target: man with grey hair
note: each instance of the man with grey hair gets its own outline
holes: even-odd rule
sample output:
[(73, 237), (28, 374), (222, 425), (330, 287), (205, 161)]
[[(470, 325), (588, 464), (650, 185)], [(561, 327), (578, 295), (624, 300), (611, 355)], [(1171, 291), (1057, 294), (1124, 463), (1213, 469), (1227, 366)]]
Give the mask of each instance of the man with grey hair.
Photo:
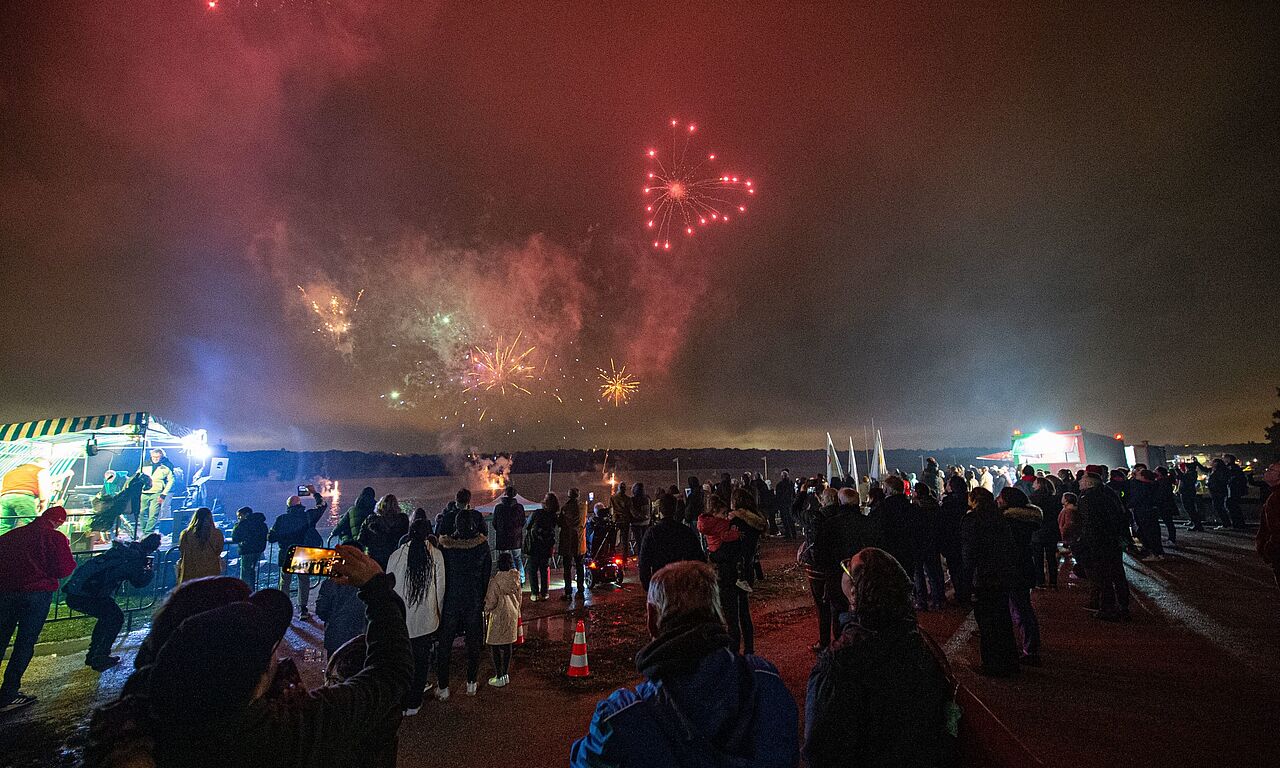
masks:
[(669, 765), (713, 765), (794, 766), (798, 759), (798, 717), (796, 705), (772, 664), (757, 656), (736, 656), (730, 649), (731, 642), (720, 607), (715, 569), (706, 563), (683, 561), (666, 566), (653, 575), (648, 593), (647, 622), (652, 641), (636, 655), (637, 668), (646, 679), (635, 689), (620, 689), (598, 704), (587, 735), (575, 742), (571, 750), (571, 765), (577, 768), (602, 765), (664, 766)]

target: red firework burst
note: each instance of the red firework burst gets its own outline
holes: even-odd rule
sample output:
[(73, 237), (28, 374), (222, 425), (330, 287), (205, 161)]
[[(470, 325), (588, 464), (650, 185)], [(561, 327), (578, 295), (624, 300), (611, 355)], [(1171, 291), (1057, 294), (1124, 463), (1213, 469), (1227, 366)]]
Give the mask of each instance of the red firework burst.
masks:
[(699, 151), (693, 144), (698, 127), (692, 123), (682, 125), (677, 119), (671, 119), (670, 155), (651, 147), (646, 153), (649, 163), (644, 187), (646, 228), (653, 239), (653, 248), (670, 250), (672, 234), (691, 236), (701, 227), (729, 221), (746, 212), (747, 202), (757, 191), (751, 179), (737, 174), (716, 170), (716, 154)]

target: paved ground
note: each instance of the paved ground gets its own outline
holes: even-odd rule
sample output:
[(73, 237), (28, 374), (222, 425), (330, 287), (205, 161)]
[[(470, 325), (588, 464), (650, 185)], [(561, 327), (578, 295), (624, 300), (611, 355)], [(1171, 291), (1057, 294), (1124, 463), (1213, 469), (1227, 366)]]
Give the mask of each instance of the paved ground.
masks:
[[(1061, 590), (1036, 592), (1034, 599), (1043, 624), (1045, 664), (1014, 681), (988, 680), (972, 673), (978, 656), (972, 616), (958, 609), (921, 615), (921, 624), (945, 646), (957, 673), (1028, 748), (1050, 766), (1122, 764), (1126, 766), (1220, 765), (1260, 766), (1274, 763), (1273, 735), (1264, 733), (1280, 709), (1280, 590), (1252, 552), (1251, 540), (1238, 533), (1185, 534), (1175, 556), (1157, 565), (1129, 562), (1129, 574), (1138, 595), (1132, 624), (1100, 624), (1083, 611), (1084, 589), (1066, 582)], [(633, 585), (621, 591), (594, 596), (584, 605), (559, 601), (526, 605), (527, 643), (515, 653), (512, 685), (500, 691), (483, 685), (477, 698), (465, 697), (458, 682), (448, 703), (431, 702), (401, 726), (400, 763), (406, 766), (486, 765), (563, 766), (570, 742), (584, 731), (598, 698), (636, 678), (631, 658), (643, 642), (642, 597)], [(26, 689), (42, 697), (40, 704), (0, 723), (0, 765), (31, 766), (75, 765), (88, 708), (115, 694), (128, 672), (122, 669), (99, 676), (83, 666), (83, 652), (38, 658), (28, 672)], [(813, 657), (808, 648), (816, 632), (801, 574), (786, 568), (794, 547), (770, 541), (765, 552), (769, 579), (753, 598), (758, 652), (775, 662), (800, 702)], [(286, 640), (310, 681), (317, 682), (322, 668), (319, 623), (296, 624)], [(563, 677), (576, 619), (587, 621), (592, 678), (582, 681)], [(137, 632), (121, 644), (129, 662), (140, 636)], [(486, 658), (481, 678), (490, 674)]]

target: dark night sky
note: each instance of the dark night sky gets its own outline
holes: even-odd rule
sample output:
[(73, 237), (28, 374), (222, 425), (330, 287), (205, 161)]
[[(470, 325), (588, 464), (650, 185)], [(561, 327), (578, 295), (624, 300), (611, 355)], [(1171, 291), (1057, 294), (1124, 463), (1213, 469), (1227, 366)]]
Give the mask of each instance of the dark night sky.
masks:
[[(987, 4), (983, 10), (852, 4), (538, 3), (223, 2), (3, 2), (0, 90), (1, 421), (148, 409), (228, 438), (234, 446), (450, 450), (460, 447), (819, 446), (823, 431), (856, 435), (874, 417), (890, 447), (1001, 444), (1012, 428), (1074, 425), (1158, 441), (1259, 439), (1280, 382), (1280, 316), (1275, 307), (1278, 177), (1276, 4)], [(758, 179), (761, 196), (744, 219), (664, 255), (647, 250), (640, 212), (643, 151), (672, 117), (697, 121), (707, 144)], [(540, 393), (462, 407), (447, 374), (459, 351), (521, 332), (547, 369), (558, 365), (580, 381), (564, 405)], [(297, 285), (315, 296), (365, 294), (342, 339), (318, 332)], [(598, 405), (589, 380), (613, 356), (641, 379), (641, 393), (620, 410)], [(432, 319), (442, 313), (467, 333), (445, 338)], [(387, 407), (389, 391), (403, 391), (407, 407)]]

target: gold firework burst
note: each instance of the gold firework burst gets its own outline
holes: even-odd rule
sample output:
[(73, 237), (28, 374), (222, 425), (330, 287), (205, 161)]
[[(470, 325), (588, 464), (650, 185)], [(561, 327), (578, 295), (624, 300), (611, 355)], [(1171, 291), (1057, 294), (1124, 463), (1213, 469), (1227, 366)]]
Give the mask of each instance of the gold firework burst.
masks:
[(634, 376), (626, 373), (625, 364), (620, 370), (616, 367), (614, 361), (610, 359), (611, 370), (597, 369), (599, 373), (601, 398), (611, 400), (616, 408), (628, 402), (631, 396), (638, 391), (639, 383)]
[(522, 334), (518, 333), (515, 339), (505, 347), (500, 337), (492, 351), (476, 347), (471, 354), (471, 364), (464, 376), (464, 392), (479, 390), (490, 392), (496, 390), (499, 394), (506, 395), (508, 389), (526, 394), (531, 394), (530, 390), (518, 382), (535, 380), (535, 368), (526, 361), (536, 347), (530, 347), (522, 351), (517, 351)]

